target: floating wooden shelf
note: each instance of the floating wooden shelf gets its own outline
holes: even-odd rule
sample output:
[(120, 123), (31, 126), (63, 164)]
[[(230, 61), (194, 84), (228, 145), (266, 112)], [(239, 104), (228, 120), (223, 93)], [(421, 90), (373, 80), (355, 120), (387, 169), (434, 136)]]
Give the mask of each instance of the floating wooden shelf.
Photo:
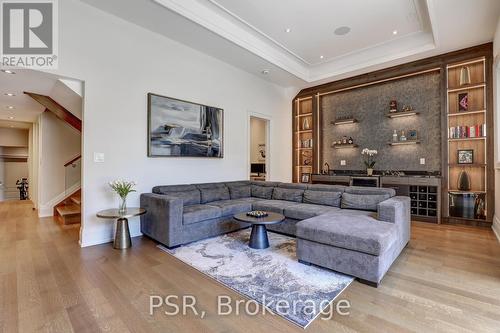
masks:
[(465, 85), (463, 86), (451, 89), (448, 89), (448, 93), (452, 93), (461, 91), (465, 91), (474, 89), (478, 89), (483, 88), (487, 85), (484, 83), (481, 83), (477, 84)]
[(486, 110), (478, 110), (476, 111), (463, 111), (451, 113), (448, 113), (449, 118), (450, 117), (466, 115), (477, 114), (482, 114), (486, 113)]
[(407, 141), (389, 142), (388, 141), (388, 145), (394, 146), (403, 145), (407, 145), (418, 144), (421, 142), (418, 140), (407, 140)]
[(479, 137), (463, 138), (449, 138), (448, 140), (449, 142), (458, 141), (462, 141), (479, 140), (484, 140), (487, 138), (483, 136), (484, 137)]
[(340, 119), (330, 122), (334, 125), (350, 124), (358, 122), (357, 119), (353, 118), (349, 119)]
[(338, 145), (338, 144), (336, 145), (332, 145), (333, 148), (338, 149), (355, 148), (359, 147), (358, 146), (357, 144), (342, 144)]
[(311, 150), (314, 148), (308, 147), (298, 147), (295, 149), (300, 150)]
[(403, 112), (397, 112), (387, 113), (386, 116), (390, 118), (395, 118), (411, 116), (415, 116), (419, 114), (419, 112), (413, 111), (405, 111)]
[(312, 113), (302, 113), (304, 114), (299, 114), (295, 116), (297, 117), (312, 116)]
[(310, 165), (297, 165), (297, 167), (306, 168), (307, 167), (308, 168), (312, 168), (312, 166)]
[(451, 167), (484, 167), (488, 164), (481, 163), (463, 164), (453, 163), (449, 163), (451, 164), (447, 164)]
[(487, 192), (485, 191), (477, 190), (463, 191), (456, 189), (458, 190), (449, 189), (448, 192), (451, 193), (468, 194), (482, 194)]

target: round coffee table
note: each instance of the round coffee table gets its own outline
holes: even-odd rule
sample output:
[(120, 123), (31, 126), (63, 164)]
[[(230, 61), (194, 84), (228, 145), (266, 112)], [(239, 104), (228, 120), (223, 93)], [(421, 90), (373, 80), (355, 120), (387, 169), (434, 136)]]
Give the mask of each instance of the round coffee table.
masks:
[(252, 229), (249, 243), (249, 247), (256, 249), (264, 249), (269, 247), (269, 243), (267, 233), (266, 225), (272, 224), (276, 224), (281, 222), (286, 218), (281, 214), (271, 212), (267, 212), (269, 216), (259, 218), (246, 215), (248, 213), (244, 213), (236, 214), (234, 217), (235, 220), (252, 224)]
[(99, 218), (117, 219), (117, 222), (115, 236), (113, 246), (116, 249), (123, 249), (130, 248), (132, 244), (128, 224), (128, 218), (129, 218), (145, 214), (146, 210), (142, 208), (131, 208), (127, 208), (126, 212), (121, 212), (117, 209), (110, 209), (101, 211), (96, 214)]

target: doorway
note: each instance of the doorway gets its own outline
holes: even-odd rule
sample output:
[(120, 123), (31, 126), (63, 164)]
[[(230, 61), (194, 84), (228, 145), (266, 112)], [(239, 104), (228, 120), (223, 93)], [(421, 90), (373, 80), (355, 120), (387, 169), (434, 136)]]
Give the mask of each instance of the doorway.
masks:
[(251, 115), (249, 123), (250, 123), (249, 130), (250, 134), (249, 159), (249, 180), (259, 180), (264, 181), (269, 179), (270, 170), (269, 155), (269, 124), (270, 120), (262, 117)]

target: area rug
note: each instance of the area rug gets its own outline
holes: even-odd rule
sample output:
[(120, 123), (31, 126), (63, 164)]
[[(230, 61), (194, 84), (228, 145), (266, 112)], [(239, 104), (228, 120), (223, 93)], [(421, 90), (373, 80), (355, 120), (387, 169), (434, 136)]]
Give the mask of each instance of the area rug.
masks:
[(317, 267), (302, 264), (297, 261), (294, 238), (271, 232), (268, 233), (270, 247), (263, 250), (257, 250), (249, 248), (250, 229), (245, 229), (236, 232), (203, 240), (173, 249), (169, 249), (159, 245), (159, 248), (214, 279), (225, 286), (263, 305), (275, 314), (279, 315), (304, 329), (353, 281), (353, 277)]

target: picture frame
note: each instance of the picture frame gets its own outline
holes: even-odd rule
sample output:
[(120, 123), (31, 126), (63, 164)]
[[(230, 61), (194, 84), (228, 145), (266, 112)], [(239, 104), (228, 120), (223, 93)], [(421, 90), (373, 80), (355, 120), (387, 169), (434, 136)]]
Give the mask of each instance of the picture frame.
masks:
[(147, 149), (148, 157), (190, 157), (223, 158), (224, 109), (151, 93), (147, 93), (148, 122)]
[(418, 140), (418, 134), (417, 130), (408, 130), (408, 135), (407, 140), (411, 140), (415, 141)]
[(301, 183), (310, 183), (310, 179), (311, 173), (302, 173), (301, 176)]
[(472, 149), (459, 149), (457, 152), (457, 163), (460, 164), (473, 164), (474, 162), (474, 150)]
[(464, 93), (459, 93), (458, 96), (458, 110), (461, 111), (468, 111), (468, 93), (466, 92)]

